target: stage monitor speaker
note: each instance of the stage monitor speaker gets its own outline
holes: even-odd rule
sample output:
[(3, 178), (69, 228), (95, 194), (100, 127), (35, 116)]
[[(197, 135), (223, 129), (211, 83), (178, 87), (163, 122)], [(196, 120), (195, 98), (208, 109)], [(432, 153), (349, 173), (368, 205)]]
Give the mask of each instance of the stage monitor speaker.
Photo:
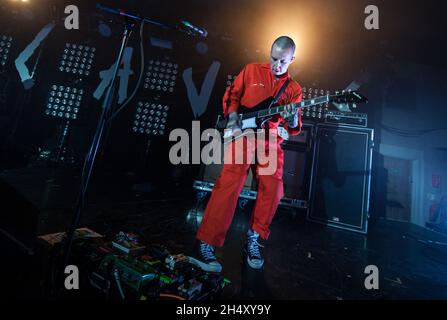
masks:
[(308, 212), (308, 219), (312, 221), (335, 227), (367, 234), (367, 228), (369, 213), (369, 207), (371, 172), (373, 140), (373, 129), (348, 126), (318, 124), (316, 130), (316, 142), (314, 152), (314, 160), (311, 184), (311, 194)]
[(0, 238), (2, 238), (13, 243), (29, 254), (34, 254), (37, 232), (39, 215), (39, 210), (30, 202), (18, 193), (15, 189), (0, 178), (1, 209), (0, 210)]

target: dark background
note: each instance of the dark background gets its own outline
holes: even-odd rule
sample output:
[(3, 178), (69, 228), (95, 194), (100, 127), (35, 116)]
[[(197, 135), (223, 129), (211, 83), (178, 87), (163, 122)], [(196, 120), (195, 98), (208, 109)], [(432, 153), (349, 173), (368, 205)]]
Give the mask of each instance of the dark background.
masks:
[[(373, 168), (373, 206), (383, 206), (384, 196), (381, 177), (384, 156), (400, 157), (402, 150), (385, 154), (381, 148), (405, 148), (420, 155), (421, 166), (416, 197), (418, 217), (412, 217), (413, 222), (422, 225), (431, 202), (429, 194), (438, 199), (444, 192), (442, 188), (433, 189), (430, 184), (432, 175), (438, 174), (446, 178), (445, 163), (447, 146), (444, 103), (446, 57), (444, 6), (442, 1), (409, 2), (405, 1), (238, 1), (105, 1), (100, 3), (173, 25), (183, 18), (209, 31), (206, 38), (193, 37), (177, 32), (146, 25), (143, 41), (146, 59), (166, 57), (180, 65), (174, 94), (159, 98), (172, 106), (169, 116), (168, 129), (184, 128), (190, 131), (192, 120), (200, 120), (202, 129), (213, 126), (216, 116), (221, 111), (221, 101), (226, 85), (227, 75), (236, 75), (245, 63), (267, 61), (271, 43), (278, 35), (289, 34), (297, 43), (296, 61), (289, 71), (302, 86), (333, 91), (343, 89), (355, 79), (363, 84), (359, 90), (369, 98), (369, 104), (361, 106), (358, 111), (369, 114), (369, 127), (375, 129), (375, 142)], [(1, 70), (0, 132), (4, 151), (1, 163), (3, 168), (20, 168), (30, 165), (40, 150), (54, 148), (57, 144), (60, 127), (58, 120), (43, 116), (43, 110), (51, 83), (79, 84), (86, 92), (80, 119), (73, 124), (69, 142), (80, 164), (89, 145), (101, 108), (101, 102), (93, 98), (92, 94), (99, 82), (99, 72), (111, 66), (116, 56), (122, 30), (121, 19), (96, 10), (94, 1), (51, 1), (35, 0), (26, 3), (7, 1), (0, 2), (2, 33), (12, 35), (14, 40), (7, 66)], [(132, 101), (114, 121), (99, 160), (100, 167), (113, 172), (132, 173), (136, 180), (150, 180), (159, 185), (183, 184), (189, 187), (199, 171), (198, 165), (171, 166), (167, 154), (172, 143), (168, 141), (168, 135), (151, 139), (150, 148), (146, 136), (133, 134), (130, 127), (135, 105)], [(46, 40), (36, 71), (36, 85), (29, 91), (24, 91), (12, 61), (34, 37), (41, 28), (54, 18), (59, 23)], [(98, 48), (91, 75), (80, 82), (56, 70), (65, 42), (84, 43)], [(221, 67), (206, 112), (198, 119), (194, 119), (181, 74), (187, 68), (192, 67), (195, 84), (199, 91), (207, 71), (213, 61), (220, 61)], [(80, 10), (80, 30), (67, 30), (63, 28), (64, 8), (65, 4), (77, 4)], [(133, 91), (139, 71), (139, 52), (137, 31), (128, 45), (135, 47), (131, 65), (134, 72), (129, 81), (128, 96)], [(370, 4), (379, 6), (380, 30), (365, 30), (365, 7)], [(172, 41), (173, 49), (160, 49), (150, 45), (149, 36)], [(101, 22), (106, 23), (112, 32), (110, 37), (102, 36), (97, 29)], [(152, 99), (154, 94), (140, 88), (134, 99)], [(4, 147), (16, 122), (18, 127), (14, 132), (12, 147)], [(22, 114), (16, 115), (20, 105), (24, 106)], [(32, 65), (36, 58), (36, 53), (27, 64)]]

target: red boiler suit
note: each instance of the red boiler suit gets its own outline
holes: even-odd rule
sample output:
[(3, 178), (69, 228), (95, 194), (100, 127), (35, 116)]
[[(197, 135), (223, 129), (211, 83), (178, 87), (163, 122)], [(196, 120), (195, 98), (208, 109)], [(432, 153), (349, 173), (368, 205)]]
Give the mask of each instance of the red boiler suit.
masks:
[[(244, 185), (250, 167), (251, 159), (255, 156), (256, 146), (252, 139), (245, 138), (243, 150), (245, 160), (243, 164), (225, 163), (219, 177), (216, 182), (204, 213), (196, 238), (214, 246), (222, 246), (232, 221), (240, 193)], [(300, 85), (292, 79), (288, 73), (277, 79), (271, 72), (269, 64), (248, 64), (238, 75), (231, 86), (227, 90), (223, 98), (223, 104), (224, 114), (227, 115), (231, 112), (237, 112), (240, 105), (251, 109), (270, 97), (274, 97), (288, 77), (290, 81), (286, 89), (278, 100), (277, 105), (282, 105), (300, 102), (302, 98), (302, 91)], [(258, 189), (256, 203), (250, 221), (250, 227), (264, 239), (268, 238), (270, 232), (269, 228), (283, 194), (283, 152), (280, 146), (283, 139), (278, 136), (277, 143), (274, 147), (277, 151), (277, 164), (276, 171), (271, 175), (258, 175), (261, 164), (256, 162), (256, 176), (258, 184)], [(280, 115), (276, 115), (266, 123), (266, 131), (274, 135), (278, 126), (281, 122), (290, 135), (298, 135), (302, 127), (301, 113), (299, 109), (299, 119), (297, 128), (289, 128), (287, 123)], [(235, 153), (235, 141), (226, 146), (233, 149)], [(268, 139), (264, 139), (266, 145), (268, 145)]]

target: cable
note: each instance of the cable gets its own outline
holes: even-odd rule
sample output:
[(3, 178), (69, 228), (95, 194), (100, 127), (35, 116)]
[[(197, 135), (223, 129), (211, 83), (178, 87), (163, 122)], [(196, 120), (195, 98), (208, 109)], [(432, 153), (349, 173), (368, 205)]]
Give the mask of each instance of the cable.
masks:
[(173, 298), (179, 300), (186, 300), (186, 299), (180, 296), (172, 294), (168, 294), (160, 293), (159, 297), (160, 295), (160, 297)]
[[(83, 165), (81, 177), (81, 190), (79, 198), (79, 200), (77, 201), (81, 202), (81, 206), (83, 207), (85, 202), (85, 198), (86, 190), (87, 186), (86, 183), (89, 179), (86, 180), (86, 167), (87, 163), (89, 163), (92, 156), (93, 150), (93, 148), (90, 148), (90, 149), (86, 156), (87, 161), (85, 160)], [(95, 137), (98, 135), (100, 130), (101, 126), (98, 126), (96, 131), (95, 133)], [(132, 30), (130, 30), (129, 36), (129, 40), (132, 34)], [(118, 61), (118, 69), (121, 62), (121, 61)], [(87, 175), (87, 179), (90, 174), (91, 174), (90, 171)], [(140, 31), (140, 36), (141, 34), (141, 29)], [(113, 117), (110, 117), (110, 121), (111, 119)], [(104, 121), (107, 122), (107, 120)]]
[(140, 71), (139, 78), (133, 92), (132, 93), (128, 99), (123, 103), (121, 107), (118, 108), (108, 120), (108, 121), (112, 121), (118, 114), (120, 112), (121, 112), (134, 97), (138, 89), (139, 88), (143, 77), (145, 60), (144, 54), (143, 35), (144, 23), (144, 19), (141, 23), (140, 28), (140, 62), (141, 60), (140, 67)]
[(113, 67), (113, 74), (112, 79), (103, 103), (102, 113), (99, 119), (96, 131), (82, 169), (80, 192), (76, 201), (74, 211), (73, 219), (67, 234), (68, 235), (64, 252), (64, 265), (68, 265), (71, 253), (71, 249), (73, 244), (73, 240), (76, 229), (79, 224), (85, 205), (85, 198), (88, 186), (94, 166), (97, 153), (103, 139), (103, 134), (106, 129), (107, 117), (111, 111), (114, 93), (115, 85), (119, 69), (119, 65), (122, 59), (124, 51), (132, 33), (131, 28), (126, 24), (116, 62)]

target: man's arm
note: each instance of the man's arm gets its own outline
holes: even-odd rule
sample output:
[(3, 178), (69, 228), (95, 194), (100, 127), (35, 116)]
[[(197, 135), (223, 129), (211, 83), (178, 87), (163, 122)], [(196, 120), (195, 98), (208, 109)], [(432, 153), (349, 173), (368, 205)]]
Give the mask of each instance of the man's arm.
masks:
[(228, 116), (229, 114), (234, 112), (237, 113), (240, 104), (240, 100), (244, 89), (244, 78), (247, 67), (244, 68), (237, 76), (231, 85), (227, 89), (223, 97), (223, 111), (225, 116)]
[[(302, 122), (301, 113), (301, 109), (298, 109), (296, 112), (291, 115), (285, 117), (284, 120), (284, 127), (288, 132), (291, 135), (297, 135), (301, 132)], [(290, 100), (291, 103), (297, 103), (302, 101), (302, 92), (300, 87), (298, 88), (300, 89), (295, 92), (294, 92), (293, 96)]]

